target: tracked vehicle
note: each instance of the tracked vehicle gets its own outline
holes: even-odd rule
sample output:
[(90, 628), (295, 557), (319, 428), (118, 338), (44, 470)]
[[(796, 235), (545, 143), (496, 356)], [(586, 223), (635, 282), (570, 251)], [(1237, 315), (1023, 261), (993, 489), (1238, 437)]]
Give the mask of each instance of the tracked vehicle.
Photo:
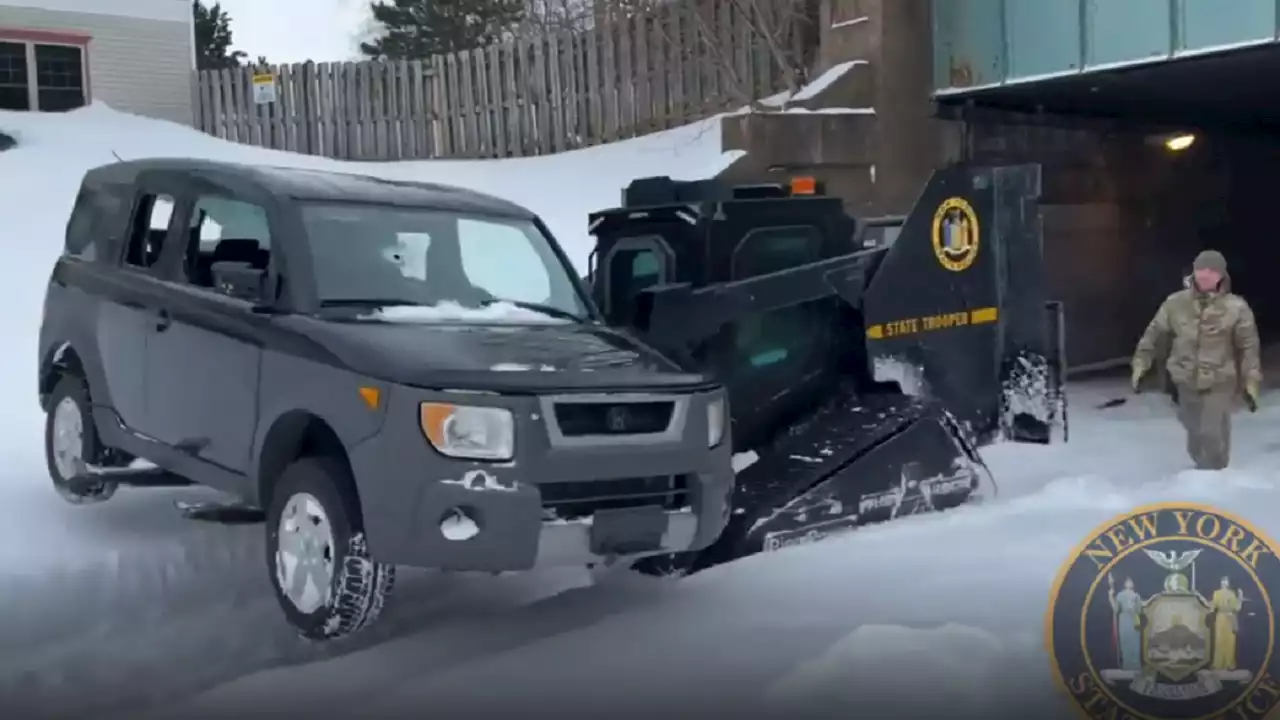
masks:
[(803, 177), (785, 185), (730, 187), (714, 182), (675, 182), (667, 178), (638, 179), (624, 192), (622, 207), (592, 214), (589, 225), (596, 240), (590, 278), (594, 299), (612, 324), (628, 326), (653, 347), (719, 380), (727, 388), (737, 475), (730, 522), (716, 543), (705, 550), (647, 559), (636, 566), (647, 573), (686, 573), (758, 552), (816, 540), (858, 526), (989, 497), (996, 487), (975, 448), (998, 439), (1042, 444), (1067, 435), (1062, 306), (1048, 297), (1040, 230), (1038, 166), (987, 168), (956, 166), (936, 171), (908, 217), (863, 219), (848, 216), (838, 198), (824, 195), (820, 184)]

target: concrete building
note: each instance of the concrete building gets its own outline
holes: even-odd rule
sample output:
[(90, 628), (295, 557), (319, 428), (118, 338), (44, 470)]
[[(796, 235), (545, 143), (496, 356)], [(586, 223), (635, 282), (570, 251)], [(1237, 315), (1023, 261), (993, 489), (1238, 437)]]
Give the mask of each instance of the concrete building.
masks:
[(0, 110), (64, 111), (98, 100), (122, 111), (189, 124), (193, 121), (193, 74), (195, 59), (192, 2), (188, 0), (0, 0)]

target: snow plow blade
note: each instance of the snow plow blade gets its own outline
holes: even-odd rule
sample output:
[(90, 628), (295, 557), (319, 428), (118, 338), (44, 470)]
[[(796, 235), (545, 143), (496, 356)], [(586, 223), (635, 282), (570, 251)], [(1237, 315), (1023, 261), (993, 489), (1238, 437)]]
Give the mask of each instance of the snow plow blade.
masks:
[(695, 555), (652, 559), (637, 567), (648, 572), (686, 572), (906, 515), (942, 510), (994, 495), (995, 484), (975, 448), (997, 440), (1041, 444), (1066, 437), (1063, 307), (1048, 297), (1039, 215), (1040, 175), (1037, 165), (994, 168), (957, 165), (936, 171), (910, 213), (903, 217), (861, 219), (848, 215), (840, 198), (825, 195), (813, 178), (787, 185), (732, 187), (710, 181), (682, 183), (665, 178), (639, 179), (624, 192), (623, 207), (592, 214), (588, 223), (597, 240), (590, 275), (594, 298), (612, 323), (629, 326), (647, 343), (681, 362), (716, 375), (728, 392), (733, 448), (737, 457), (755, 455), (755, 462), (739, 464), (730, 524), (716, 543)]

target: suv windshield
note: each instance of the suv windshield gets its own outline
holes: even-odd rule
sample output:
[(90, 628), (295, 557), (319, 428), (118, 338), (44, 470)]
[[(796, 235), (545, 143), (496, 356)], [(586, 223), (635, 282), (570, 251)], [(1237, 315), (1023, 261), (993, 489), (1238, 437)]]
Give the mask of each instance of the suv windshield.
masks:
[[(529, 319), (530, 315), (563, 320), (586, 320), (587, 312), (568, 271), (558, 258), (549, 240), (531, 220), (362, 204), (306, 204), (301, 210), (314, 263), (315, 280), (321, 306), (425, 306), (452, 308), (487, 309), (482, 313), (452, 319)], [(526, 312), (506, 316), (496, 311), (503, 304), (518, 306)], [(423, 313), (422, 319), (451, 319), (450, 313)]]

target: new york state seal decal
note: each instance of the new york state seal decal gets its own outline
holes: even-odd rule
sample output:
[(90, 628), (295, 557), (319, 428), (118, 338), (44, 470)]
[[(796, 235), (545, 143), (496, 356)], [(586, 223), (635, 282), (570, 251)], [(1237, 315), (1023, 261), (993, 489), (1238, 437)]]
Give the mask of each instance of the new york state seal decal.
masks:
[(1102, 525), (1077, 548), (1059, 572), (1052, 591), (1046, 621), (1046, 639), (1056, 679), (1084, 717), (1113, 720), (1263, 720), (1280, 702), (1280, 659), (1276, 655), (1277, 627), (1271, 592), (1280, 595), (1280, 564), (1275, 543), (1241, 518), (1214, 508), (1193, 503), (1170, 503), (1143, 507)]

